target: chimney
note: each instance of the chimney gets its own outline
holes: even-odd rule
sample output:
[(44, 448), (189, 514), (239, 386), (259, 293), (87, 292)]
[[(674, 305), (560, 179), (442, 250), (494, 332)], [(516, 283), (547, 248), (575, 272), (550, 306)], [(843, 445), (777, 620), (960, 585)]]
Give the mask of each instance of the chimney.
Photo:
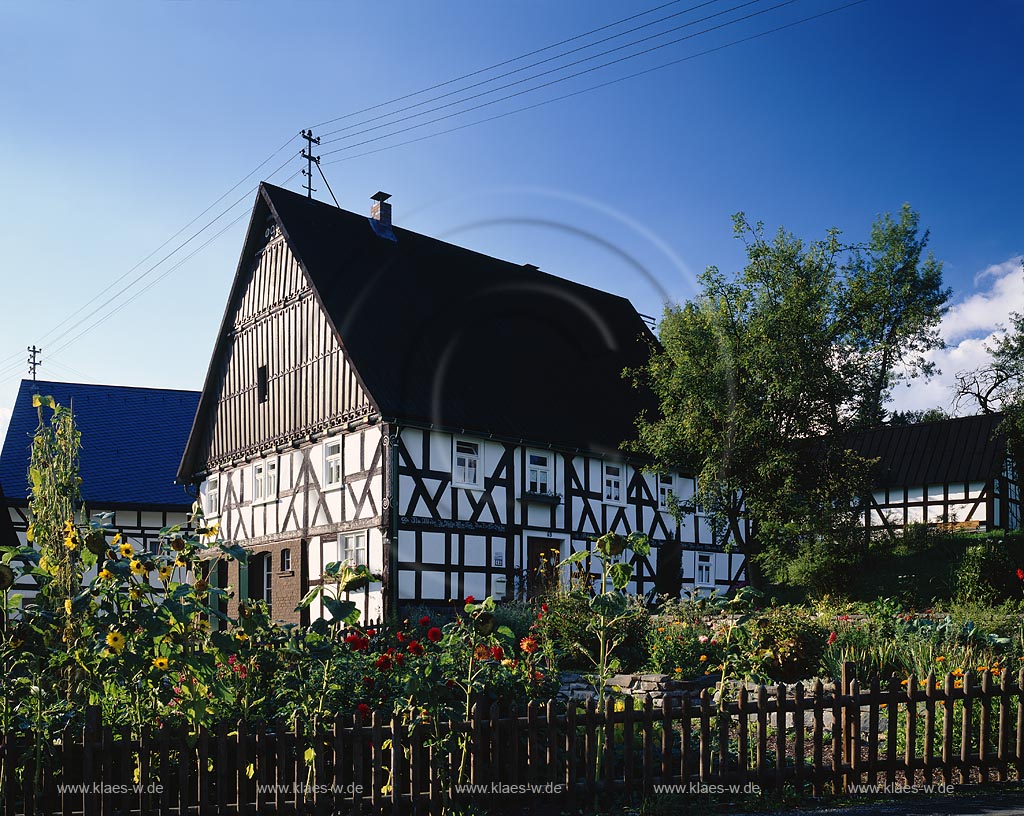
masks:
[(384, 227), (390, 230), (392, 223), (392, 206), (388, 201), (390, 194), (379, 191), (371, 197), (374, 202), (371, 206), (371, 218), (379, 223), (381, 227)]

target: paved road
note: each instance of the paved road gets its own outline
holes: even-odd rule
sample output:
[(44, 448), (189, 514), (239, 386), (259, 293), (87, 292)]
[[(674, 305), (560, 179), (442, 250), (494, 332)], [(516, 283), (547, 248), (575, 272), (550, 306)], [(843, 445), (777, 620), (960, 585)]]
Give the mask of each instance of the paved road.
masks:
[[(985, 793), (926, 797), (907, 796), (886, 802), (841, 807), (829, 806), (813, 808), (802, 807), (794, 810), (775, 811), (786, 816), (858, 816), (1013, 816), (1024, 813), (1024, 790)], [(731, 816), (755, 816), (755, 814), (736, 814)], [(756, 816), (764, 816), (763, 811)]]

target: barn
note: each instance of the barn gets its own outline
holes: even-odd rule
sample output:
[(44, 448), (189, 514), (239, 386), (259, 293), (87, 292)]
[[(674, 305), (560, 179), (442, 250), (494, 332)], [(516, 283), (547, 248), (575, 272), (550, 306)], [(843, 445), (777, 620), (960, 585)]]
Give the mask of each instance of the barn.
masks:
[(180, 454), (185, 445), (200, 395), (192, 391), (30, 380), (21, 381), (0, 457), (0, 484), (6, 497), (4, 513), (23, 543), (28, 525), (28, 471), (32, 438), (39, 421), (38, 412), (31, 402), (34, 395), (52, 396), (57, 403), (71, 407), (83, 439), (80, 458), (81, 490), (86, 515), (111, 512), (113, 528), (139, 549), (156, 550), (161, 528), (185, 523), (195, 499), (175, 480)]
[(644, 460), (624, 453), (621, 443), (634, 435), (634, 417), (655, 403), (623, 377), (624, 369), (641, 364), (656, 338), (625, 298), (403, 229), (393, 223), (387, 194), (374, 195), (369, 218), (266, 184), (261, 184), (178, 478), (184, 484), (197, 485), (206, 514), (219, 523), (222, 536), (251, 549), (248, 566), (233, 565), (219, 578), (245, 598), (270, 602), (275, 617), (298, 622), (322, 612), (294, 613), (296, 602), (323, 579), (324, 566), (339, 559), (366, 564), (382, 578), (355, 598), (368, 620), (407, 604), (442, 603), (469, 595), (511, 599), (536, 591), (536, 568), (545, 560), (563, 558), (603, 532), (643, 530), (653, 541), (652, 555), (636, 558), (635, 593), (679, 586), (723, 590), (743, 580), (743, 557), (724, 545), (699, 513), (677, 520), (671, 512), (673, 498), (693, 495), (693, 478), (685, 473), (650, 473)]

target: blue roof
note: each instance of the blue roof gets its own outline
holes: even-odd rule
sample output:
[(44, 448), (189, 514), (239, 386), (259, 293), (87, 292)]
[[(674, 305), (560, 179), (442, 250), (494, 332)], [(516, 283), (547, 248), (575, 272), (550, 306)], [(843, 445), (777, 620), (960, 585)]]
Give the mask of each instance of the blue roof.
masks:
[(28, 496), (27, 476), (31, 439), (38, 423), (37, 410), (32, 405), (33, 394), (52, 396), (57, 403), (72, 407), (81, 437), (82, 496), (91, 506), (101, 510), (106, 506), (126, 506), (165, 508), (189, 508), (193, 501), (181, 486), (174, 483), (180, 460), (190, 432), (200, 396), (199, 392), (161, 389), (22, 380), (0, 457), (0, 484), (8, 500), (19, 501)]

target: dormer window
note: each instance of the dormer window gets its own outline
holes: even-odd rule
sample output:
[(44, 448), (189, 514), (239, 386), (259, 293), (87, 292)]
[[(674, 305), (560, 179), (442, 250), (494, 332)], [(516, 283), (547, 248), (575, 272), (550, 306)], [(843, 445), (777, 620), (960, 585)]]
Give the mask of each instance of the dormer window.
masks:
[(481, 446), (479, 442), (467, 440), (456, 439), (454, 443), (453, 470), (453, 485), (458, 487), (479, 488), (482, 484), (482, 467)]
[(532, 493), (547, 494), (552, 492), (551, 458), (548, 454), (534, 453), (529, 453), (527, 457), (527, 491)]

